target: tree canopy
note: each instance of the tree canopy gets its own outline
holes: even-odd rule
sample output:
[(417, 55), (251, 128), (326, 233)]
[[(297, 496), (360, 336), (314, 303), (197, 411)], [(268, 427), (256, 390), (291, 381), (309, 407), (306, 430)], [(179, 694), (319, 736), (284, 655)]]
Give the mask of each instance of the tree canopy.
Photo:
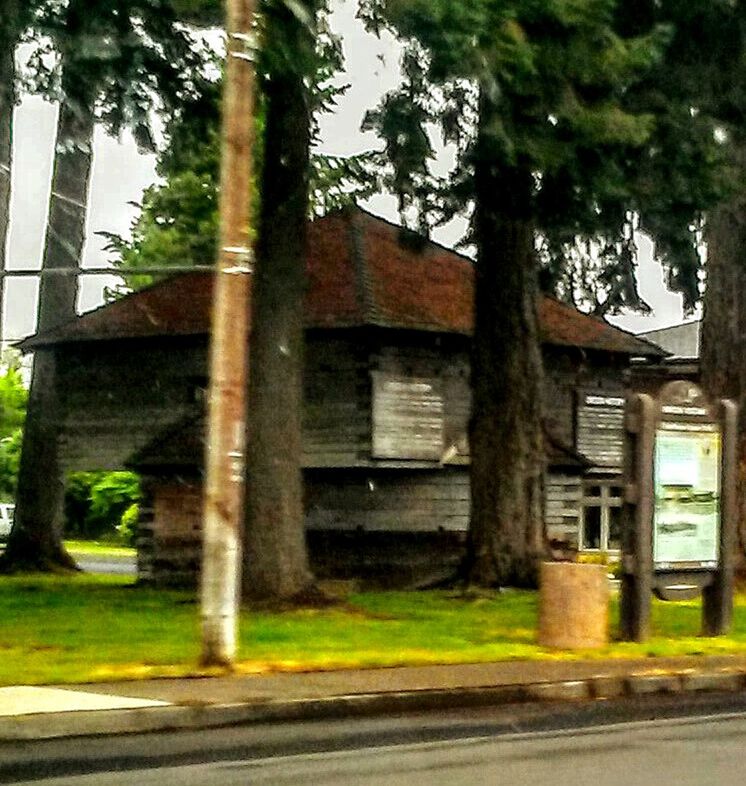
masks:
[[(114, 233), (102, 232), (108, 242), (106, 250), (113, 252), (116, 266), (123, 271), (136, 271), (138, 267), (201, 265), (211, 264), (215, 257), (218, 230), (219, 144), (219, 102), (221, 81), (202, 80), (198, 91), (166, 125), (165, 142), (158, 156), (157, 173), (163, 181), (146, 188), (140, 206), (140, 212), (133, 222), (129, 239)], [(310, 195), (309, 211), (311, 215), (321, 215), (367, 197), (379, 190), (378, 171), (381, 157), (373, 152), (347, 157), (334, 156), (315, 152), (310, 157), (309, 185)], [(345, 88), (329, 88), (328, 81), (334, 70), (336, 61), (326, 54), (315, 71), (314, 90), (316, 111), (329, 111), (334, 100)], [(256, 119), (255, 180), (261, 181), (265, 111), (260, 94), (259, 109)], [(125, 279), (127, 289), (140, 287), (152, 280), (152, 276), (128, 274)], [(255, 214), (262, 196), (257, 188)]]
[[(442, 0), (365, 0), (361, 12), (371, 28), (388, 27), (411, 48), (404, 87), (386, 99), (375, 118), (398, 172), (395, 183), (411, 202), (427, 185), (429, 146), (423, 143), (426, 123), (437, 123), (446, 141), (456, 142), (460, 156), (452, 177), (423, 208), (446, 216), (473, 207), (471, 237), (478, 251), (475, 266), (475, 330), (472, 355), (471, 480), (472, 503), (466, 576), (477, 583), (532, 583), (543, 542), (541, 367), (536, 319), (537, 278), (541, 261), (550, 286), (564, 280), (574, 297), (578, 285), (566, 271), (571, 249), (582, 255), (581, 237), (596, 251), (599, 273), (606, 277), (605, 297), (614, 299), (608, 306), (640, 305), (635, 289), (632, 223), (636, 214), (654, 232), (672, 284), (683, 291), (690, 305), (698, 295), (698, 259), (694, 227), (705, 198), (716, 190), (708, 166), (717, 147), (705, 133), (688, 136), (699, 120), (677, 90), (666, 92), (664, 63), (673, 30), (653, 13), (642, 16), (612, 0), (514, 0), (510, 2), (475, 0), (457, 4)], [(670, 188), (659, 187), (665, 174), (671, 178)]]
[[(473, 205), (473, 167), (480, 94), (495, 98), (495, 118), (489, 131), (494, 159), (503, 166), (522, 159), (537, 174), (532, 205), (544, 288), (597, 313), (614, 313), (623, 308), (647, 309), (636, 290), (634, 229), (646, 230), (655, 241), (657, 256), (667, 269), (671, 288), (682, 293), (689, 309), (701, 295), (700, 233), (704, 208), (715, 203), (725, 187), (722, 150), (715, 137), (712, 115), (693, 110), (691, 78), (671, 79), (672, 62), (692, 57), (691, 49), (682, 48), (682, 10), (643, 1), (621, 5), (612, 0), (588, 2), (424, 3), (401, 0), (365, 0), (361, 11), (370, 28), (391, 28), (410, 46), (404, 57), (405, 85), (387, 98), (369, 121), (383, 136), (397, 175), (390, 185), (397, 194), (416, 195), (433, 224)], [(439, 127), (445, 140), (458, 144), (460, 161), (450, 180), (434, 189), (427, 162), (432, 153), (422, 130), (430, 124)], [(686, 23), (696, 27), (707, 3), (689, 3)]]

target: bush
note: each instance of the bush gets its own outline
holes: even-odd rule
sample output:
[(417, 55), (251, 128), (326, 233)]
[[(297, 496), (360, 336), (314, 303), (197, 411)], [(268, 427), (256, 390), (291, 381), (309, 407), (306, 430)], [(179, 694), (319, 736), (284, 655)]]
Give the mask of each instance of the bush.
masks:
[(7, 502), (13, 502), (15, 493), (20, 459), (22, 436), (22, 429), (18, 428), (12, 435), (0, 439), (0, 501)]
[(14, 353), (7, 351), (0, 356), (0, 501), (13, 502), (15, 494), (22, 438), (22, 428), (25, 416), (27, 397), (27, 392), (24, 386), (20, 365), (20, 357)]
[(66, 535), (86, 539), (96, 539), (107, 538), (131, 540), (134, 536), (137, 517), (137, 505), (141, 497), (139, 478), (136, 474), (129, 472), (80, 472), (69, 475), (65, 498), (65, 527)]
[(132, 547), (136, 546), (137, 526), (139, 518), (139, 507), (138, 503), (132, 503), (125, 511), (122, 515), (120, 524), (116, 528), (120, 539), (124, 544)]

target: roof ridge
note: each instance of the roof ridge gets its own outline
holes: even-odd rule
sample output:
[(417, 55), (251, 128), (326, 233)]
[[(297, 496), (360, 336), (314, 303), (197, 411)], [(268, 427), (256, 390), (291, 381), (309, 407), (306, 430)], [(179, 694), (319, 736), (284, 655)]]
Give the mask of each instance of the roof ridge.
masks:
[[(353, 210), (363, 215), (397, 230), (407, 230), (417, 235), (421, 234), (416, 230), (413, 230), (362, 207), (355, 202), (352, 206), (347, 207), (343, 209)], [(428, 234), (427, 236), (421, 235), (426, 244), (445, 252), (472, 266), (476, 260), (456, 250), (452, 247), (433, 239), (432, 235)]]

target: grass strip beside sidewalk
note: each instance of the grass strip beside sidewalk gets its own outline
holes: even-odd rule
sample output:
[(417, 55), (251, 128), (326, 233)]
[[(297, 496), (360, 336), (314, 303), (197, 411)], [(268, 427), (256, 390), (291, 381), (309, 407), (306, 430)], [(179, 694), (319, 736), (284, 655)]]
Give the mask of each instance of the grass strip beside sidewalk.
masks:
[[(386, 592), (357, 594), (338, 607), (269, 613), (246, 610), (241, 618), (239, 671), (250, 672), (542, 659), (746, 653), (746, 595), (737, 598), (734, 628), (730, 637), (699, 638), (700, 610), (698, 602), (653, 604), (653, 639), (644, 645), (616, 642), (601, 650), (569, 653), (544, 650), (536, 644), (537, 593), (511, 591), (471, 599), (447, 592)], [(193, 592), (137, 588), (125, 577), (80, 575), (74, 576), (0, 577), (0, 684), (47, 684), (195, 674), (199, 645), (199, 609)], [(617, 620), (616, 600), (611, 609), (612, 621)]]

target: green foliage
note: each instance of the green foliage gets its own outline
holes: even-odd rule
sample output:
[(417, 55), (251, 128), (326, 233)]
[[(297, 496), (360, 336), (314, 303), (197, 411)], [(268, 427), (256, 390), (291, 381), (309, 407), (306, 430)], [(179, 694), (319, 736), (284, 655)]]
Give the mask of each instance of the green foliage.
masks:
[(134, 534), (137, 515), (137, 505), (141, 497), (138, 475), (128, 472), (77, 472), (69, 475), (65, 497), (66, 534), (84, 539), (118, 536), (129, 545)]
[(130, 128), (139, 146), (147, 150), (154, 149), (152, 126), (153, 113), (159, 111), (169, 114), (179, 107), (201, 73), (205, 58), (203, 50), (185, 25), (181, 24), (169, 0), (44, 0), (33, 23), (36, 45), (28, 63), (28, 83), (36, 91), (53, 100), (63, 100), (75, 111), (82, 113), (94, 112), (108, 133), (116, 136), (126, 127)]
[(137, 535), (139, 516), (139, 504), (133, 501), (124, 511), (120, 520), (120, 524), (115, 527), (120, 539), (126, 546), (135, 547)]
[[(385, 98), (372, 120), (383, 138), (395, 175), (386, 184), (408, 199), (417, 194), (416, 179), (426, 183), (428, 149), (416, 140), (428, 123), (439, 123), (445, 140), (458, 143), (461, 157), (447, 188), (430, 189), (431, 203), (424, 208), (444, 220), (473, 202), (473, 177), (476, 166), (529, 169), (536, 176), (531, 217), (541, 237), (540, 259), (547, 288), (605, 314), (626, 307), (646, 309), (636, 290), (632, 223), (636, 214), (657, 242), (657, 254), (668, 270), (671, 286), (684, 294), (687, 307), (699, 297), (699, 230), (703, 210), (720, 198), (723, 176), (712, 118), (693, 110), (692, 91), (670, 77), (671, 61), (692, 59), (692, 41), (684, 50), (677, 23), (697, 6), (696, 20), (709, 13), (705, 3), (673, 4), (636, 3), (623, 5), (613, 0), (514, 0), (500, 4), (484, 0), (453, 3), (446, 0), (363, 0), (360, 13), (374, 31), (387, 27), (422, 53), (416, 58), (426, 78), (413, 80), (405, 59), (405, 86)], [(476, 146), (476, 128), (486, 106), (490, 108), (490, 123), (480, 125), (481, 144)], [(699, 54), (705, 60), (710, 50), (705, 46)], [(406, 99), (415, 84), (417, 96)], [(392, 152), (392, 138), (401, 144)]]
[(23, 425), (28, 394), (23, 382), (20, 366), (20, 357), (9, 355), (0, 372), (0, 438), (4, 438), (12, 435)]
[(224, 18), (224, 5), (222, 0), (170, 0), (170, 4), (179, 19), (196, 26), (212, 27), (221, 25)]
[[(108, 241), (106, 250), (114, 253), (116, 266), (123, 271), (135, 271), (141, 267), (203, 265), (212, 263), (216, 256), (219, 221), (218, 211), (220, 146), (219, 123), (220, 81), (200, 83), (199, 91), (166, 126), (168, 143), (158, 158), (157, 171), (166, 183), (151, 186), (144, 192), (140, 213), (132, 223), (130, 239), (111, 233), (101, 233)], [(322, 215), (370, 195), (378, 189), (377, 169), (380, 158), (374, 154), (362, 154), (346, 158), (316, 153), (311, 157), (310, 190), (312, 215)], [(153, 275), (124, 275), (125, 286), (112, 294), (139, 288), (153, 281)], [(262, 146), (258, 142), (255, 146), (255, 182), (259, 182), (262, 165)], [(255, 139), (262, 140), (264, 115), (261, 104), (257, 113)], [(316, 103), (326, 105), (340, 90), (334, 89), (317, 98)], [(318, 78), (326, 80), (330, 71), (325, 61)], [(258, 203), (253, 212), (258, 216)]]
[(389, 174), (383, 177), (381, 184), (398, 196), (400, 217), (404, 226), (409, 226), (408, 215), (414, 209), (418, 214), (416, 229), (422, 234), (429, 235), (429, 217), (432, 205), (432, 197), (437, 194), (438, 185), (429, 170), (429, 165), (435, 156), (426, 128), (427, 124), (434, 121), (436, 111), (427, 81), (426, 70), (427, 57), (420, 47), (413, 43), (405, 50), (402, 60), (403, 84), (401, 88), (386, 95), (380, 107), (367, 113), (362, 124), (362, 130), (376, 130), (385, 142), (385, 156), (392, 165)]
[(27, 397), (27, 392), (23, 383), (20, 368), (20, 357), (9, 352), (4, 359), (3, 370), (0, 374), (0, 501), (13, 501), (19, 466), (22, 437), (22, 428), (25, 417)]
[(12, 435), (0, 438), (0, 501), (12, 502), (14, 499), (19, 469), (22, 439), (22, 429), (18, 428)]

